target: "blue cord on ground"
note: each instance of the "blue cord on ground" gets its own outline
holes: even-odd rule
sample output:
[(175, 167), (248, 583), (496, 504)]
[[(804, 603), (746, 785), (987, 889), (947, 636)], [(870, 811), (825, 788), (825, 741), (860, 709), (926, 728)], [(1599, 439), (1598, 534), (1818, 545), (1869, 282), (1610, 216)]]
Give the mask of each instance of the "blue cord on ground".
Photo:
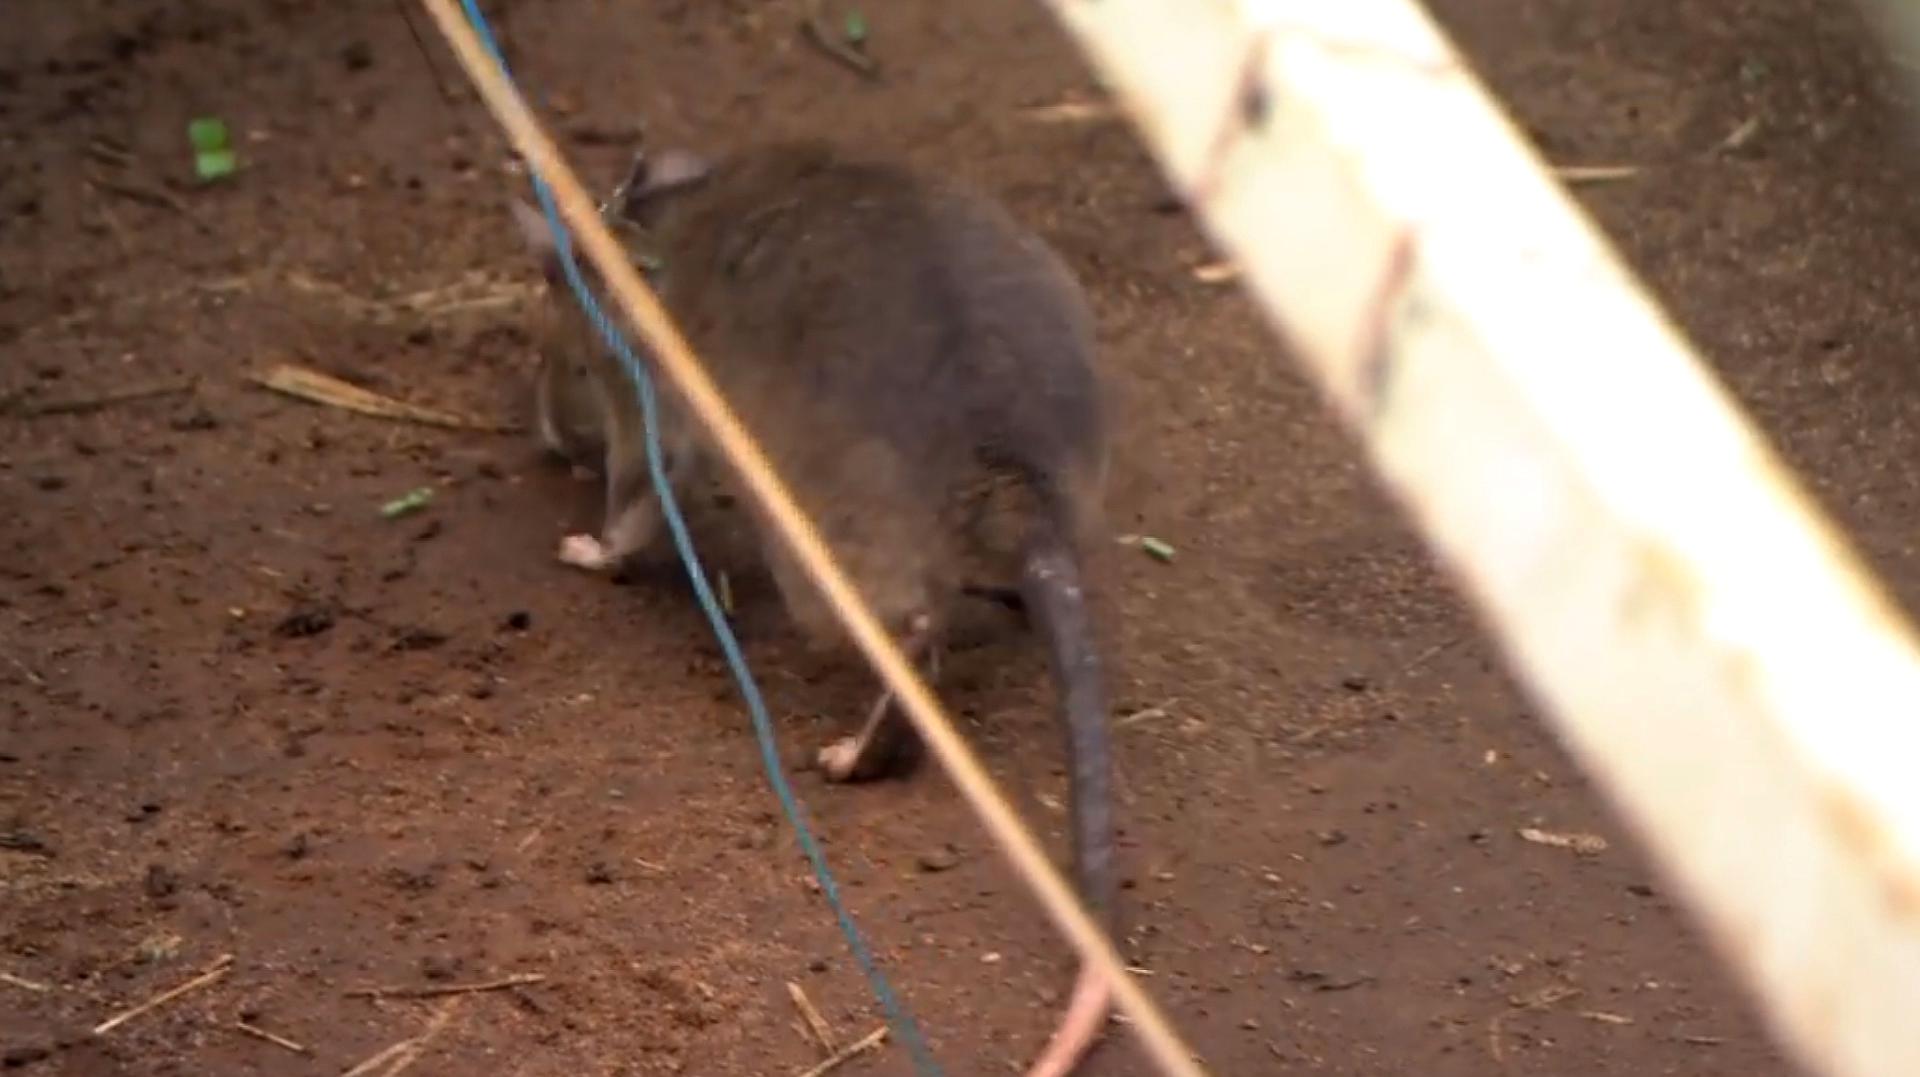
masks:
[[(715, 598), (663, 469), (657, 440), (656, 397), (649, 374), (633, 354), (623, 334), (600, 307), (583, 280), (573, 256), (570, 236), (544, 180), (530, 164), (530, 173), (537, 198), (548, 221), (568, 281), (587, 316), (618, 358), (637, 390), (645, 423), (650, 474), (675, 545), (746, 703), (758, 738), (764, 768), (854, 955), (871, 984), (895, 1035), (908, 1047), (921, 1074), (941, 1074), (915, 1022), (900, 1003), (855, 924), (781, 767), (776, 739), (764, 701), (719, 602)], [(503, 75), (512, 83), (511, 74), (477, 0), (461, 0), (465, 14)]]

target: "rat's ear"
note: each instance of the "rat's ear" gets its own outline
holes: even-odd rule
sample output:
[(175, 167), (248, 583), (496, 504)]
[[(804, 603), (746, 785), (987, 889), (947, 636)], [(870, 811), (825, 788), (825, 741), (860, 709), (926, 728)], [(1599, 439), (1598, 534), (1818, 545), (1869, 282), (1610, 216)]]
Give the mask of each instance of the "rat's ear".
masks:
[(660, 205), (664, 197), (703, 181), (712, 172), (712, 165), (705, 157), (684, 149), (669, 149), (656, 156), (650, 155), (643, 150), (636, 154), (624, 187), (625, 192), (620, 209), (623, 218), (644, 225)]
[(550, 282), (557, 282), (563, 275), (557, 243), (546, 216), (537, 208), (521, 199), (515, 199), (509, 204), (516, 226), (527, 246), (540, 263), (544, 277)]

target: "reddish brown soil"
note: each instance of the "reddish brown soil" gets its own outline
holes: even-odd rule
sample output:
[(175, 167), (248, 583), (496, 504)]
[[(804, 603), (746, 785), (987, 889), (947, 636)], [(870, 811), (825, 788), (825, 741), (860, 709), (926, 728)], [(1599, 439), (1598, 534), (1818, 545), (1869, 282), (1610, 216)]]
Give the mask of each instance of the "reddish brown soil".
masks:
[[(398, 425), (302, 404), (248, 386), (246, 372), (295, 359), (394, 394), (495, 415), (518, 407), (528, 365), (518, 306), (532, 278), (502, 207), (515, 185), (499, 140), (435, 43), (440, 86), (386, 0), (16, 0), (0, 37), (0, 397), (0, 740), (0, 1053), (28, 1075), (334, 1074), (427, 1026), (440, 1003), (346, 997), (357, 986), (454, 984), (536, 973), (546, 982), (459, 1000), (410, 1074), (788, 1074), (813, 1062), (783, 985), (800, 983), (845, 1038), (879, 1017), (765, 785), (747, 721), (697, 610), (671, 578), (615, 586), (554, 564), (556, 538), (594, 518), (593, 496), (538, 460), (526, 439)], [(1038, 5), (1010, 0), (878, 4), (868, 12), (885, 81), (870, 85), (798, 42), (795, 2), (501, 3), (494, 5), (521, 75), (596, 185), (616, 174), (634, 124), (710, 147), (778, 133), (825, 133), (979, 181), (1057, 242), (1091, 287), (1124, 408), (1114, 531), (1148, 531), (1178, 546), (1175, 562), (1112, 554), (1130, 956), (1215, 1073), (1785, 1075), (1790, 1069), (1666, 889), (1556, 745), (1303, 378), (1233, 290), (1193, 278), (1208, 254), (1123, 125), (1033, 122), (1021, 109), (1091, 92), (1091, 80)], [(1920, 215), (1861, 33), (1834, 3), (1442, 1), (1439, 12), (1552, 158), (1644, 167), (1583, 197), (1905, 600), (1920, 594), (1912, 378)], [(848, 789), (797, 779), (855, 911), (951, 1073), (1007, 1073), (1037, 1047), (1071, 960), (936, 770), (909, 781)], [(1014, 638), (960, 654), (946, 693), (992, 767), (1058, 844), (1063, 781), (1041, 663)], [(866, 702), (867, 679), (802, 657), (751, 595), (745, 633), (790, 754), (825, 741)], [(207, 190), (191, 183), (183, 126), (213, 113), (241, 135), (242, 172)], [(231, 953), (225, 978), (96, 1038), (92, 1025), (191, 976)], [(27, 415), (47, 404), (192, 376), (194, 390), (73, 414)], [(1606, 835), (1613, 847), (1591, 858), (1521, 840), (1521, 827)], [(1121, 1032), (1089, 1072), (1149, 1072)], [(422, 484), (437, 494), (418, 515), (383, 520), (380, 504)], [(311, 1048), (305, 1057), (233, 1029), (240, 1018)], [(910, 1073), (892, 1047), (845, 1073)]]

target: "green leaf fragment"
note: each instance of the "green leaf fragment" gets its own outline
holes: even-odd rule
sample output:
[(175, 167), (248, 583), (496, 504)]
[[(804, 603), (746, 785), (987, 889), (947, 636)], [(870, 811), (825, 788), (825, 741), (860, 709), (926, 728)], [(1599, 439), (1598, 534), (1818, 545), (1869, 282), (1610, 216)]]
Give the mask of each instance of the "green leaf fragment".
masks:
[(420, 487), (384, 504), (380, 510), (382, 516), (389, 519), (397, 518), (419, 510), (428, 505), (433, 498), (434, 492), (431, 487)]
[(209, 153), (228, 150), (230, 145), (227, 127), (221, 119), (210, 117), (193, 119), (188, 126), (189, 141), (197, 153)]
[(237, 167), (237, 158), (231, 147), (228, 130), (224, 122), (216, 117), (201, 117), (191, 121), (188, 126), (189, 141), (194, 151), (196, 173), (203, 182), (224, 178), (234, 173)]
[(846, 16), (844, 33), (846, 40), (852, 45), (862, 45), (866, 40), (869, 33), (868, 25), (862, 13), (856, 9), (850, 9)]
[(1167, 543), (1151, 536), (1141, 536), (1138, 541), (1142, 550), (1155, 559), (1164, 562), (1170, 562), (1174, 559), (1175, 553), (1174, 547)]
[(201, 180), (210, 181), (224, 178), (234, 173), (237, 167), (237, 161), (234, 153), (230, 149), (197, 153), (195, 159), (196, 173)]

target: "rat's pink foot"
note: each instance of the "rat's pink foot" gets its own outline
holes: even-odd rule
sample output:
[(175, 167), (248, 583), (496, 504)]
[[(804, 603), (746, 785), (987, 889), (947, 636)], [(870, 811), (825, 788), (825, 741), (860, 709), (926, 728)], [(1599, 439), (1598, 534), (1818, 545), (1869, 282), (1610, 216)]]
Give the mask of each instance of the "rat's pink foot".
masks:
[(577, 482), (584, 482), (595, 481), (598, 477), (592, 469), (580, 464), (574, 464), (570, 470), (571, 478)]
[(608, 567), (611, 559), (605, 547), (593, 536), (585, 534), (575, 534), (564, 537), (558, 550), (558, 558), (562, 563), (593, 571), (599, 571)]
[(828, 780), (834, 782), (845, 782), (852, 774), (859, 760), (860, 743), (857, 737), (848, 736), (818, 750), (815, 762)]

